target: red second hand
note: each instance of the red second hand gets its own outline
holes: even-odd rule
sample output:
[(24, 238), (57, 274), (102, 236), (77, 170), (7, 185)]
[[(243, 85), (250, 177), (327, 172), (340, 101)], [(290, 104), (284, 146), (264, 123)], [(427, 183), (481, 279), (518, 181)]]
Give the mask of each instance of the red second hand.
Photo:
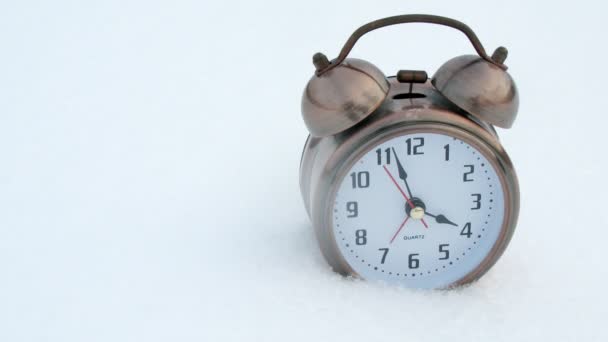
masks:
[[(393, 183), (398, 189), (404, 197), (410, 206), (412, 208), (416, 207), (414, 205), (402, 189), (398, 184), (390, 172), (384, 164), (383, 167), (386, 172), (392, 181)], [(428, 226), (426, 222), (425, 222), (423, 218), (421, 218), (421, 220), (426, 229)]]
[(399, 228), (393, 236), (389, 243), (389, 244), (393, 242), (408, 220), (409, 218), (409, 216), (406, 216), (405, 220), (402, 223)]

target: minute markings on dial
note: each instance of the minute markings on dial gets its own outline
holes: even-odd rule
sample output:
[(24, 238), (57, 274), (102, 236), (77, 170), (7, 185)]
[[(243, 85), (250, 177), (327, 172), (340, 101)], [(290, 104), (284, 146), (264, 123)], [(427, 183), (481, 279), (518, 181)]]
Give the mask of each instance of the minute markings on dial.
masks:
[[(493, 243), (495, 237), (489, 228), (495, 227), (497, 220), (489, 222), (494, 213), (492, 207), (484, 206), (469, 216), (468, 210), (463, 218), (459, 215), (475, 205), (468, 202), (470, 193), (489, 194), (483, 197), (484, 202), (493, 200), (492, 206), (500, 210), (502, 204), (498, 184), (488, 161), (472, 146), (468, 149), (452, 139), (438, 138), (436, 134), (423, 135), (429, 142), (425, 155), (411, 159), (398, 146), (404, 136), (396, 137), (385, 144), (376, 145), (350, 169), (350, 173), (365, 170), (376, 180), (365, 192), (352, 185), (351, 178), (345, 178), (341, 183), (334, 206), (334, 227), (340, 252), (357, 273), (366, 279), (377, 279), (403, 281), (425, 287), (427, 283), (441, 281), (451, 272), (464, 273), (468, 265), (461, 262), (485, 253), (487, 247)], [(474, 164), (476, 169), (480, 167), (483, 182), (471, 182), (463, 186), (457, 180), (462, 178), (462, 164)], [(445, 229), (433, 230), (422, 230), (415, 224), (407, 221), (431, 220)], [(356, 244), (357, 230), (367, 229), (368, 240), (366, 244)], [(450, 212), (440, 206), (433, 209), (436, 204), (431, 204), (427, 214), (424, 199), (432, 202), (438, 200), (449, 205)], [(460, 232), (465, 218), (472, 226), (470, 240)], [(455, 162), (449, 165), (444, 164), (443, 146), (450, 144), (450, 161)], [(365, 211), (360, 211), (357, 220), (351, 220), (355, 202)], [(408, 258), (412, 253), (420, 267), (413, 270)], [(428, 185), (421, 189), (417, 188), (418, 177), (422, 177), (421, 181)], [(398, 191), (401, 195), (398, 199), (392, 191)], [(445, 257), (449, 251), (449, 259), (440, 259)], [(405, 159), (398, 158), (397, 152)], [(460, 201), (461, 196), (467, 200)]]

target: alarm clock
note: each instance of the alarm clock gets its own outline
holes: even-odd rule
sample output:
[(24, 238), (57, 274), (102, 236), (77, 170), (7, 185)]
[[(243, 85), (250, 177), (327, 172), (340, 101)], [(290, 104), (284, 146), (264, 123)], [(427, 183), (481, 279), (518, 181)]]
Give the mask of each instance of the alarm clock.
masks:
[[(493, 127), (510, 128), (515, 120), (518, 108), (518, 92), (505, 64), (507, 49), (499, 46), (490, 57), (475, 34), (467, 25), (453, 19), (431, 15), (400, 15), (373, 21), (357, 29), (346, 42), (338, 57), (331, 61), (319, 52), (312, 57), (316, 71), (304, 90), (301, 106), (304, 121), (310, 133), (303, 151), (300, 167), (300, 186), (303, 199), (323, 255), (333, 270), (341, 274), (363, 279), (399, 284), (411, 288), (444, 289), (466, 284), (478, 279), (494, 265), (506, 248), (514, 232), (519, 210), (519, 188), (515, 170)], [(376, 28), (405, 23), (429, 23), (451, 27), (465, 33), (477, 54), (457, 57), (445, 62), (430, 79), (424, 70), (402, 70), (387, 78), (381, 70), (369, 62), (347, 56), (360, 37)]]

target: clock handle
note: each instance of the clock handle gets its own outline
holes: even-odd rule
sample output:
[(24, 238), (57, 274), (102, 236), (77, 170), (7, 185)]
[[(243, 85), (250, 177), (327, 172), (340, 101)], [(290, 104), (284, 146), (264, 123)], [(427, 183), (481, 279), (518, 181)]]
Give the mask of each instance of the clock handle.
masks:
[(358, 40), (365, 34), (376, 29), (397, 24), (412, 23), (425, 23), (436, 24), (451, 27), (460, 31), (465, 34), (481, 58), (499, 67), (504, 70), (508, 69), (503, 63), (504, 59), (501, 55), (503, 50), (507, 50), (499, 47), (492, 57), (488, 56), (482, 44), (472, 29), (462, 22), (449, 18), (440, 16), (419, 14), (412, 14), (410, 15), (401, 15), (389, 17), (373, 21), (358, 28), (349, 38), (343, 47), (338, 57), (327, 64), (321, 69), (316, 71), (318, 76), (334, 68), (345, 60)]

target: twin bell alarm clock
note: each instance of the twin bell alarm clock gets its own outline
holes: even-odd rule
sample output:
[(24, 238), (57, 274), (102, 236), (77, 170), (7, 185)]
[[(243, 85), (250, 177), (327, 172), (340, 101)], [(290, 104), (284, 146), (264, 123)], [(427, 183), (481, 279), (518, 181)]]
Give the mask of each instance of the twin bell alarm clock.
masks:
[[(414, 288), (446, 289), (477, 280), (494, 265), (506, 248), (514, 232), (519, 211), (519, 188), (514, 168), (493, 127), (510, 128), (515, 120), (518, 108), (518, 92), (505, 64), (507, 50), (501, 46), (489, 57), (476, 35), (468, 26), (456, 20), (432, 15), (401, 15), (373, 21), (357, 29), (347, 41), (337, 58), (330, 60), (320, 52), (313, 56), (315, 72), (304, 90), (301, 107), (304, 121), (310, 133), (304, 148), (300, 168), (301, 193), (323, 255), (337, 273), (363, 279), (395, 283)], [(443, 64), (429, 80), (425, 71), (401, 70), (394, 76), (386, 77), (380, 69), (363, 59), (346, 58), (359, 38), (372, 30), (391, 25), (416, 22), (444, 25), (462, 31), (471, 42), (477, 54), (456, 57)]]

